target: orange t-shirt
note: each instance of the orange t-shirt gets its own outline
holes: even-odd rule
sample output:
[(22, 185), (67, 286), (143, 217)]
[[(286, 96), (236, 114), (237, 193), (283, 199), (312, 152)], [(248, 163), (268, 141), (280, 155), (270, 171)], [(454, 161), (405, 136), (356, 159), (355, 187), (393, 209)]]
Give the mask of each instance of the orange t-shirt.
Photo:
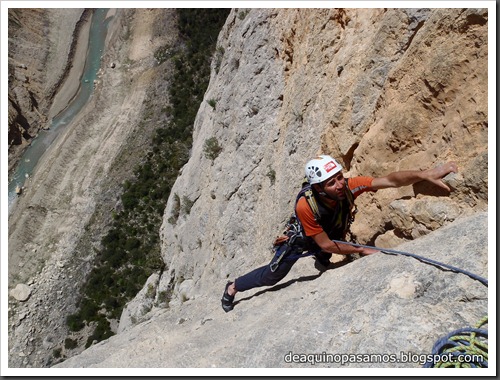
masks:
[[(305, 197), (301, 197), (297, 203), (296, 210), (296, 214), (304, 229), (306, 236), (313, 236), (323, 232), (323, 228), (321, 226), (316, 220), (312, 211)], [(355, 177), (348, 179), (348, 186), (352, 193), (355, 199), (361, 194), (368, 191), (377, 191), (371, 188), (373, 177)]]

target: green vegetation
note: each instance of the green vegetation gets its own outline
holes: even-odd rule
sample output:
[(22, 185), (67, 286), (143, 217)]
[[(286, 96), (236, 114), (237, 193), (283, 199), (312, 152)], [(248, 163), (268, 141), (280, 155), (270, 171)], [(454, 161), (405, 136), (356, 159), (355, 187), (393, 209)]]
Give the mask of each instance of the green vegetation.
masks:
[(186, 214), (190, 214), (191, 209), (195, 202), (190, 199), (187, 196), (183, 196), (182, 209), (182, 211)]
[[(152, 120), (168, 120), (164, 126), (157, 129), (151, 143), (151, 150), (146, 155), (141, 165), (134, 170), (134, 178), (124, 182), (122, 198), (123, 211), (113, 213), (112, 226), (101, 242), (101, 248), (96, 251), (95, 267), (90, 273), (82, 290), (82, 296), (75, 314), (67, 316), (67, 324), (70, 331), (79, 331), (86, 325), (96, 326), (94, 332), (87, 340), (86, 347), (97, 341), (109, 338), (113, 334), (110, 328), (110, 319), (119, 319), (124, 305), (135, 296), (152, 273), (164, 269), (160, 253), (159, 230), (168, 197), (180, 170), (187, 161), (192, 143), (192, 130), (196, 114), (201, 103), (210, 78), (210, 63), (214, 54), (217, 36), (228, 14), (229, 9), (177, 9), (181, 43), (173, 51), (164, 47), (155, 52), (158, 65), (170, 59), (175, 69), (174, 77), (169, 84), (170, 104), (162, 106), (162, 115), (155, 114), (154, 107), (146, 104), (148, 123)], [(180, 212), (189, 213), (194, 202), (184, 195), (182, 199), (175, 193), (173, 214), (169, 221), (176, 222)], [(169, 293), (160, 295), (164, 303)], [(74, 344), (67, 339), (68, 346)]]
[(65, 341), (65, 348), (68, 349), (73, 349), (77, 347), (78, 345), (77, 341), (70, 338), (66, 338)]
[(173, 50), (168, 44), (167, 46), (163, 46), (157, 49), (154, 54), (154, 58), (155, 58), (158, 64), (161, 64), (173, 56)]
[(205, 141), (203, 150), (206, 158), (207, 158), (213, 161), (219, 155), (222, 150), (222, 147), (220, 146), (218, 141), (216, 137), (212, 137), (205, 140)]
[(173, 197), (173, 204), (172, 208), (171, 215), (168, 220), (169, 224), (175, 225), (180, 215), (180, 197), (175, 193)]
[(59, 348), (53, 350), (53, 354), (54, 358), (58, 359), (59, 357), (60, 359), (62, 350), (63, 349)]
[(245, 10), (243, 11), (239, 11), (238, 13), (238, 17), (241, 21), (242, 20), (246, 17), (249, 12), (249, 10)]
[(216, 100), (214, 99), (210, 99), (206, 101), (208, 102), (207, 103), (215, 110), (216, 106)]
[(216, 73), (219, 73), (220, 68), (225, 51), (225, 50), (222, 46), (218, 46), (214, 57), (214, 69)]
[(268, 168), (268, 173), (266, 175), (270, 180), (271, 185), (272, 187), (275, 183), (276, 177), (276, 173), (274, 169), (270, 166)]

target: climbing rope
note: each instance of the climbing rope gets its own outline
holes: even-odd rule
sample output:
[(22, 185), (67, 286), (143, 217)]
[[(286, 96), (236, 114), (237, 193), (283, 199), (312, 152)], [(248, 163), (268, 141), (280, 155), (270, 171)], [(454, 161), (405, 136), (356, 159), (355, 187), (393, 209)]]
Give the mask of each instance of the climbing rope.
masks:
[(432, 359), (427, 361), (423, 367), (428, 368), (488, 368), (488, 331), (480, 328), (488, 322), (488, 316), (483, 317), (474, 328), (458, 329), (440, 339), (434, 344), (431, 355)]
[[(480, 328), (488, 322), (488, 316), (485, 316), (477, 325), (475, 328), (465, 328), (456, 330), (440, 339), (435, 343), (428, 361), (425, 363), (424, 368), (447, 368), (451, 367), (460, 368), (484, 368), (488, 367), (488, 347), (487, 343), (488, 335), (488, 331)], [(389, 249), (383, 249), (372, 246), (351, 243), (342, 241), (332, 240), (332, 242), (366, 248), (377, 249), (384, 253), (402, 255), (412, 257), (424, 262), (460, 273), (464, 274), (488, 286), (488, 280), (480, 276), (465, 270), (427, 258), (406, 252)]]
[(346, 242), (345, 241), (331, 240), (335, 243), (345, 244), (353, 246), (374, 249), (380, 250), (380, 252), (388, 254), (394, 254), (407, 256), (415, 258), (421, 261), (448, 269), (452, 271), (464, 274), (482, 283), (486, 286), (488, 286), (488, 280), (480, 276), (465, 270), (446, 264), (430, 259), (410, 253), (406, 252), (389, 249), (374, 247), (376, 246), (371, 246)]

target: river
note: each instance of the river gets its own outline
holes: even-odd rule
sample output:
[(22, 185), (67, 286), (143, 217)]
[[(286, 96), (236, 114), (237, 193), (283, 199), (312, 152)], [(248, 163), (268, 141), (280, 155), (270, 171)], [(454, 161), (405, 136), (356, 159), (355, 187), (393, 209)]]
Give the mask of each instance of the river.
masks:
[(26, 150), (20, 160), (9, 184), (8, 195), (8, 202), (9, 214), (17, 198), (16, 188), (22, 188), (26, 180), (34, 171), (38, 162), (53, 141), (57, 138), (67, 125), (71, 123), (74, 118), (90, 99), (93, 93), (94, 85), (101, 63), (101, 59), (108, 30), (112, 17), (107, 17), (108, 9), (95, 9), (93, 13), (89, 33), (89, 41), (86, 60), (78, 91), (67, 107), (51, 120), (49, 130), (41, 130), (37, 136), (32, 141), (30, 145)]

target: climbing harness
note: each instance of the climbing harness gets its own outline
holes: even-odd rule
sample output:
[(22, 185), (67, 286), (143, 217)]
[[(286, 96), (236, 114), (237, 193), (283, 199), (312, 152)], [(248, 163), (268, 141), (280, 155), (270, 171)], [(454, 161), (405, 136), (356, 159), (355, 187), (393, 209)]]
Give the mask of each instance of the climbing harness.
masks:
[[(302, 225), (294, 213), (286, 224), (286, 228), (282, 235), (276, 239), (273, 246), (274, 258), (270, 265), (270, 271), (275, 272), (282, 261), (289, 261), (317, 254), (321, 249), (312, 243), (312, 239), (306, 237)], [(333, 212), (333, 218), (328, 222), (333, 230), (337, 227), (337, 233), (344, 238), (348, 232), (352, 223), (354, 220), (354, 216), (357, 211), (352, 192), (346, 190), (346, 201), (337, 203), (339, 208)], [(326, 206), (322, 205), (317, 202), (310, 184), (304, 179), (301, 190), (297, 196), (295, 206), (301, 197), (305, 198), (316, 220), (319, 224), (324, 214), (331, 214), (331, 211), (325, 211)], [(347, 178), (345, 187), (348, 189)], [(343, 226), (341, 231), (338, 226)]]
[[(447, 367), (458, 367), (467, 368), (488, 367), (488, 347), (487, 343), (488, 335), (487, 330), (481, 328), (489, 320), (486, 315), (475, 328), (465, 328), (457, 330), (440, 339), (434, 344), (431, 355), (426, 356), (428, 360), (425, 364), (424, 368), (436, 367), (440, 368)], [(337, 208), (333, 211), (334, 219), (324, 219), (322, 214), (332, 213), (330, 209), (325, 212), (326, 205), (318, 203), (310, 184), (304, 182), (296, 200), (296, 206), (301, 196), (305, 198), (317, 222), (323, 226), (323, 222), (328, 225), (332, 232), (335, 231), (331, 237), (341, 235), (343, 240), (330, 239), (334, 243), (344, 244), (357, 247), (375, 249), (385, 254), (400, 255), (412, 257), (422, 262), (463, 274), (464, 274), (488, 287), (488, 279), (463, 269), (418, 255), (402, 251), (348, 242), (346, 238), (357, 211), (351, 191), (346, 191), (347, 201), (337, 203)], [(275, 272), (282, 261), (293, 260), (314, 255), (322, 249), (309, 242), (295, 213), (288, 222), (283, 236), (276, 239), (274, 246), (275, 257), (270, 266), (270, 271)], [(344, 227), (342, 232), (338, 227), (341, 223)]]
[[(423, 367), (428, 368), (432, 367), (441, 368), (453, 367), (458, 368), (488, 368), (488, 331), (481, 327), (489, 321), (487, 315), (479, 322), (475, 328), (465, 328), (456, 330), (440, 339), (434, 344), (431, 355), (427, 356), (428, 360)], [(293, 215), (288, 222), (283, 236), (276, 239), (274, 246), (275, 258), (270, 265), (270, 271), (275, 272), (282, 260), (296, 260), (303, 257), (313, 256), (318, 250), (307, 246), (307, 237), (303, 234), (303, 229), (297, 217)], [(463, 274), (464, 274), (488, 287), (488, 279), (463, 269), (418, 255), (402, 251), (354, 243), (343, 240), (330, 240), (333, 242), (358, 247), (376, 249), (385, 254), (400, 255), (412, 257), (422, 262)], [(306, 199), (317, 221), (321, 220), (321, 212), (310, 185), (303, 183), (303, 187), (297, 197), (296, 204), (302, 195)], [(345, 219), (346, 227), (343, 233), (343, 238), (345, 239), (356, 212), (353, 200), (348, 198), (349, 204), (349, 211)], [(304, 249), (310, 252), (303, 253)]]
[[(354, 196), (351, 191), (348, 191), (348, 179), (345, 179), (345, 190), (346, 202), (337, 202), (337, 208), (333, 213), (333, 217), (330, 221), (330, 224), (334, 222), (336, 226), (343, 226), (342, 237), (344, 240), (349, 232), (350, 234), (350, 228), (355, 219), (355, 216), (358, 210), (354, 202)], [(313, 214), (316, 221), (320, 224), (323, 217), (322, 212), (325, 213), (332, 214), (332, 210), (327, 211), (323, 210), (329, 207), (317, 202), (315, 197), (311, 185), (304, 180), (301, 190), (297, 196), (296, 201), (296, 205), (301, 197), (305, 198)]]
[(350, 245), (358, 247), (377, 249), (381, 251), (380, 252), (388, 254), (397, 254), (412, 257), (424, 262), (441, 267), (446, 268), (452, 271), (464, 274), (482, 283), (486, 286), (488, 286), (488, 280), (480, 276), (465, 270), (446, 264), (430, 259), (420, 256), (406, 252), (389, 249), (383, 248), (378, 248), (374, 246), (363, 245), (361, 244), (356, 244), (344, 241), (332, 240), (334, 243), (338, 243)]
[(488, 331), (481, 327), (488, 323), (488, 316), (484, 316), (474, 328), (465, 328), (456, 330), (447, 335), (436, 342), (433, 347), (431, 356), (433, 360), (428, 360), (423, 367), (426, 368), (448, 368), (452, 367), (459, 368), (484, 368), (488, 367)]
[[(290, 218), (286, 225), (286, 228), (282, 236), (277, 238), (274, 243), (273, 248), (277, 254), (274, 261), (270, 265), (271, 272), (275, 272), (278, 267), (280, 263), (285, 257), (289, 256), (295, 244), (299, 245), (303, 244), (297, 240), (305, 238), (304, 237), (300, 223), (297, 218), (293, 214)], [(305, 257), (307, 255), (297, 254), (292, 258)]]
[[(466, 270), (428, 258), (414, 254), (402, 251), (354, 243), (332, 239), (332, 242), (365, 248), (376, 249), (383, 253), (388, 254), (402, 255), (414, 258), (422, 262), (448, 269), (454, 272), (464, 274), (482, 283), (483, 285), (488, 286), (488, 280), (483, 277)], [(286, 243), (286, 249), (283, 249), (271, 265), (271, 270), (274, 272), (277, 268), (279, 264), (290, 252), (294, 244), (299, 237), (302, 241), (301, 244), (304, 245), (304, 237), (300, 223), (296, 217), (292, 216), (287, 224), (287, 228), (284, 234), (285, 236), (278, 238), (275, 243), (275, 248)], [(311, 256), (317, 252), (310, 252), (306, 254), (296, 254), (288, 259), (294, 259)]]

